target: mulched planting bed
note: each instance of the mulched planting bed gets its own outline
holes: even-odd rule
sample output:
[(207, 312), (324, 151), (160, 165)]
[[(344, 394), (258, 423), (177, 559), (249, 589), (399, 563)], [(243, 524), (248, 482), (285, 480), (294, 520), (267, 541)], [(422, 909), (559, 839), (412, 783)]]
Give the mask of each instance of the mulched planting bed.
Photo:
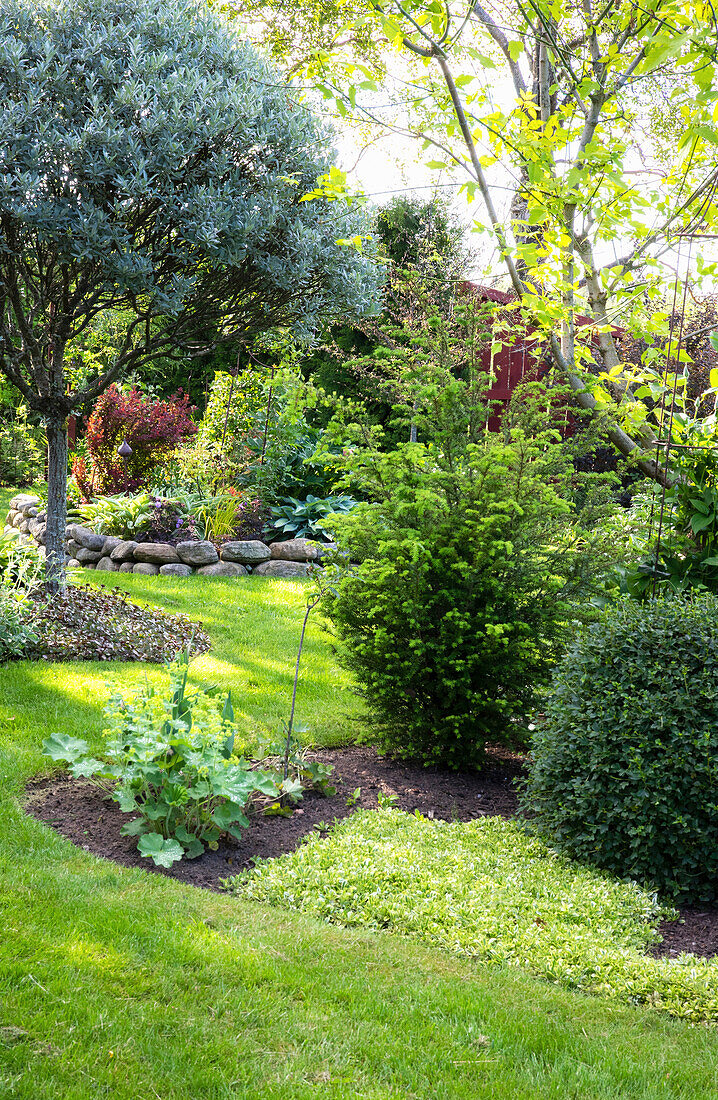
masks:
[(659, 930), (663, 938), (661, 942), (653, 946), (650, 953), (657, 957), (674, 958), (682, 953), (690, 953), (701, 956), (712, 957), (718, 954), (718, 908), (680, 908), (680, 919), (676, 921), (667, 921), (659, 923)]
[[(509, 817), (516, 813), (517, 801), (512, 782), (522, 771), (521, 758), (498, 748), (491, 752), (482, 775), (464, 774), (395, 762), (377, 755), (374, 749), (356, 747), (312, 753), (313, 758), (335, 766), (331, 781), (338, 793), (328, 798), (308, 791), (291, 816), (254, 816), (240, 843), (230, 838), (221, 842), (216, 852), (208, 851), (196, 860), (183, 860), (165, 871), (137, 853), (136, 838), (120, 836), (120, 828), (131, 818), (89, 781), (54, 776), (32, 783), (28, 788), (28, 811), (85, 850), (128, 866), (137, 866), (204, 888), (220, 890), (220, 879), (253, 865), (254, 857), (273, 857), (295, 849), (302, 837), (322, 823), (327, 825), (360, 809), (376, 809), (379, 793), (395, 797), (397, 808), (440, 818), (465, 821), (494, 813)], [(360, 787), (362, 793), (355, 804), (352, 795)]]
[(132, 602), (122, 590), (107, 590), (88, 585), (68, 585), (65, 591), (49, 597), (45, 586), (40, 586), (30, 594), (34, 604), (31, 624), (39, 639), (29, 655), (46, 660), (141, 661), (161, 664), (174, 659), (188, 647), (193, 654), (201, 654), (210, 649), (210, 640), (200, 621), (196, 622), (181, 614), (168, 613), (151, 605)]
[[(309, 791), (291, 816), (255, 816), (240, 843), (231, 839), (221, 842), (216, 852), (208, 851), (195, 861), (184, 860), (168, 869), (158, 868), (137, 853), (135, 838), (120, 836), (120, 829), (130, 818), (96, 787), (87, 781), (53, 777), (34, 782), (27, 787), (28, 811), (85, 850), (127, 866), (134, 866), (206, 889), (221, 890), (220, 880), (253, 865), (254, 859), (274, 857), (295, 849), (305, 834), (361, 809), (376, 809), (379, 795), (394, 797), (396, 808), (447, 820), (467, 821), (487, 815), (514, 816), (518, 810), (514, 781), (523, 774), (524, 758), (500, 748), (489, 748), (485, 770), (479, 774), (465, 774), (401, 763), (381, 756), (368, 747), (318, 751), (312, 758), (334, 765), (333, 783), (338, 793), (328, 798)], [(718, 908), (688, 909), (681, 910), (681, 920), (660, 925), (663, 941), (650, 949), (653, 956), (674, 957), (684, 951), (709, 957), (718, 954)], [(356, 788), (362, 788), (357, 802), (352, 801)]]

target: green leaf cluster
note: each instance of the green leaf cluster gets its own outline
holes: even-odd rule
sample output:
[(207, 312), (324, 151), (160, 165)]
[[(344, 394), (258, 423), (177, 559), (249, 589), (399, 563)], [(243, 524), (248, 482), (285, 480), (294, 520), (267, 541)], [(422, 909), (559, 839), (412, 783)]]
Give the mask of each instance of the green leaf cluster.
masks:
[(694, 1021), (718, 1020), (718, 963), (688, 955), (672, 959), (653, 958), (644, 952), (656, 937), (655, 926), (661, 917), (672, 916), (659, 906), (654, 893), (572, 862), (510, 820), (492, 816), (464, 823), (432, 821), (392, 809), (356, 813), (335, 825), (328, 835), (312, 834), (294, 853), (261, 862), (252, 870), (229, 881), (238, 896), (305, 913), (316, 919), (354, 928), (368, 928), (413, 937), (460, 956), (517, 967), (574, 990), (597, 994), (632, 1005), (643, 1004)]
[(23, 657), (37, 642), (38, 637), (33, 627), (29, 609), (25, 602), (18, 598), (18, 593), (0, 582), (0, 663)]
[(45, 753), (53, 759), (69, 762), (73, 776), (91, 778), (109, 790), (122, 812), (137, 815), (122, 829), (123, 835), (138, 836), (138, 851), (157, 865), (166, 867), (186, 856), (194, 859), (208, 848), (215, 849), (223, 834), (239, 839), (248, 824), (247, 805), (255, 794), (278, 799), (284, 792), (279, 774), (252, 768), (245, 759), (234, 754), (236, 733), (230, 694), (219, 711), (214, 688), (187, 689), (188, 664), (186, 655), (168, 668), (169, 692), (159, 697), (147, 680), (129, 700), (113, 694), (105, 710), (108, 722), (106, 751), (111, 764), (88, 756), (88, 742), (56, 733), (43, 742)]
[(272, 521), (271, 528), (271, 536), (275, 538), (307, 538), (331, 541), (331, 517), (335, 514), (348, 514), (356, 505), (356, 500), (345, 494), (336, 494), (323, 499), (307, 493), (306, 499), (302, 501), (294, 497), (283, 497), (279, 504), (271, 508)]
[(642, 605), (628, 600), (608, 610), (574, 642), (556, 672), (544, 719), (533, 737), (532, 765), (523, 798), (538, 831), (560, 850), (625, 877), (641, 880), (682, 901), (709, 901), (718, 895), (718, 598), (710, 595), (688, 599), (675, 596)]

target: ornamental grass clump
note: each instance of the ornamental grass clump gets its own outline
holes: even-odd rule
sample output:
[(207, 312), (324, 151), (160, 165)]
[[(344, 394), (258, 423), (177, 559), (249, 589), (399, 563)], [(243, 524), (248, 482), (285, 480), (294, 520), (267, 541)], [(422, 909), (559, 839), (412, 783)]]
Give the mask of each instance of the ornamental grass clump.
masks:
[(524, 806), (532, 814), (534, 827), (557, 849), (619, 875), (653, 885), (670, 898), (685, 902), (715, 901), (718, 896), (718, 599), (712, 596), (690, 599), (672, 597), (641, 605), (629, 601), (612, 608), (574, 642), (555, 674), (544, 720), (533, 738), (531, 770), (523, 793)]

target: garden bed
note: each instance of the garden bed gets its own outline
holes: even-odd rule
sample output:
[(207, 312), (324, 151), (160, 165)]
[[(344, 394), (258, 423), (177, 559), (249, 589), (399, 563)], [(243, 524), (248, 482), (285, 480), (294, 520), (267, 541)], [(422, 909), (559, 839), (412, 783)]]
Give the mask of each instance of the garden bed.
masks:
[[(523, 758), (497, 746), (487, 749), (487, 765), (483, 773), (456, 773), (437, 768), (418, 767), (379, 756), (374, 749), (355, 747), (317, 752), (313, 758), (334, 765), (335, 795), (326, 797), (310, 791), (291, 816), (256, 816), (240, 843), (227, 838), (215, 852), (208, 851), (196, 861), (184, 860), (168, 869), (156, 867), (137, 853), (136, 838), (120, 836), (120, 830), (129, 818), (91, 782), (54, 776), (34, 782), (28, 787), (28, 811), (85, 850), (127, 866), (137, 867), (206, 889), (221, 890), (222, 880), (253, 864), (257, 858), (272, 858), (295, 849), (303, 837), (361, 809), (373, 809), (384, 799), (403, 811), (448, 820), (463, 821), (493, 815), (511, 818), (518, 810), (515, 782), (523, 773)], [(649, 949), (652, 956), (672, 958), (684, 952), (710, 957), (718, 954), (718, 908), (683, 908), (679, 920), (660, 924), (663, 940)]]
[[(122, 837), (119, 830), (129, 819), (99, 788), (86, 781), (54, 776), (32, 784), (28, 790), (30, 812), (82, 848), (128, 866), (139, 866), (204, 888), (221, 889), (220, 880), (254, 863), (255, 858), (273, 857), (295, 849), (303, 837), (322, 823), (327, 825), (359, 809), (376, 809), (380, 795), (402, 810), (450, 820), (466, 821), (490, 814), (512, 817), (518, 808), (513, 780), (522, 773), (521, 758), (501, 749), (490, 750), (486, 769), (480, 774), (462, 774), (396, 762), (379, 756), (372, 748), (350, 748), (317, 752), (314, 758), (336, 767), (331, 779), (337, 793), (329, 798), (309, 791), (291, 816), (255, 816), (240, 843), (230, 838), (222, 842), (216, 852), (209, 851), (196, 860), (184, 860), (165, 871), (138, 854), (136, 837)], [(358, 787), (362, 790), (358, 798), (353, 798)]]

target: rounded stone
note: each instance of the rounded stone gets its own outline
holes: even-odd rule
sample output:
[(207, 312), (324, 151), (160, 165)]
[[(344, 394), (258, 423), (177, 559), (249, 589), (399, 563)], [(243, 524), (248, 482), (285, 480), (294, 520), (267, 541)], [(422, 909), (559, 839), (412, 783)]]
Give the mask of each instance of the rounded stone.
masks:
[(96, 565), (97, 571), (118, 571), (118, 565), (108, 556), (102, 556)]
[(224, 543), (221, 549), (221, 557), (223, 561), (238, 562), (245, 565), (252, 565), (261, 563), (270, 559), (271, 553), (269, 546), (260, 540), (235, 540)]
[(118, 562), (131, 562), (134, 556), (134, 551), (137, 544), (132, 540), (119, 540), (110, 553), (112, 560)]
[(38, 506), (40, 503), (40, 499), (38, 496), (30, 494), (18, 494), (9, 501), (9, 508), (12, 510), (20, 511), (27, 506)]
[(299, 538), (273, 543), (270, 548), (272, 560), (302, 562), (317, 561), (321, 555), (321, 551), (315, 541)]
[(239, 563), (231, 561), (221, 561), (200, 568), (196, 571), (199, 575), (225, 577), (234, 577), (247, 575), (247, 569)]
[(170, 563), (160, 566), (159, 572), (163, 575), (187, 577), (191, 575), (193, 571), (189, 565), (182, 563)]
[(120, 572), (132, 572), (134, 568), (134, 563), (131, 561), (125, 561), (120, 564), (119, 569)]
[(76, 569), (83, 568), (81, 564), (78, 559), (73, 558), (68, 559), (66, 564), (68, 569)]
[(66, 529), (66, 534), (81, 546), (88, 550), (96, 552), (102, 552), (106, 537), (78, 524), (71, 524)]
[(103, 550), (103, 556), (111, 556), (114, 549), (124, 541), (118, 537), (112, 536), (107, 536), (104, 541)]
[(83, 565), (96, 563), (103, 557), (101, 551), (95, 551), (88, 549), (83, 546), (80, 546), (79, 550), (76, 551), (75, 556)]
[(132, 572), (135, 573), (147, 575), (155, 575), (159, 574), (159, 567), (154, 564), (143, 562), (132, 565), (133, 567)]
[(207, 566), (218, 562), (219, 556), (215, 547), (211, 542), (204, 540), (198, 541), (184, 541), (177, 544), (176, 550), (181, 561), (188, 565), (195, 566)]
[(253, 569), (253, 574), (264, 576), (281, 577), (287, 578), (292, 577), (305, 577), (309, 575), (311, 570), (311, 564), (306, 562), (278, 560), (273, 560), (260, 564)]
[(166, 543), (137, 543), (134, 549), (134, 557), (136, 562), (154, 564), (159, 566), (167, 564), (180, 564), (180, 559), (174, 547)]
[(28, 531), (35, 539), (40, 535), (44, 535), (46, 528), (46, 523), (36, 518), (33, 518), (28, 521)]

